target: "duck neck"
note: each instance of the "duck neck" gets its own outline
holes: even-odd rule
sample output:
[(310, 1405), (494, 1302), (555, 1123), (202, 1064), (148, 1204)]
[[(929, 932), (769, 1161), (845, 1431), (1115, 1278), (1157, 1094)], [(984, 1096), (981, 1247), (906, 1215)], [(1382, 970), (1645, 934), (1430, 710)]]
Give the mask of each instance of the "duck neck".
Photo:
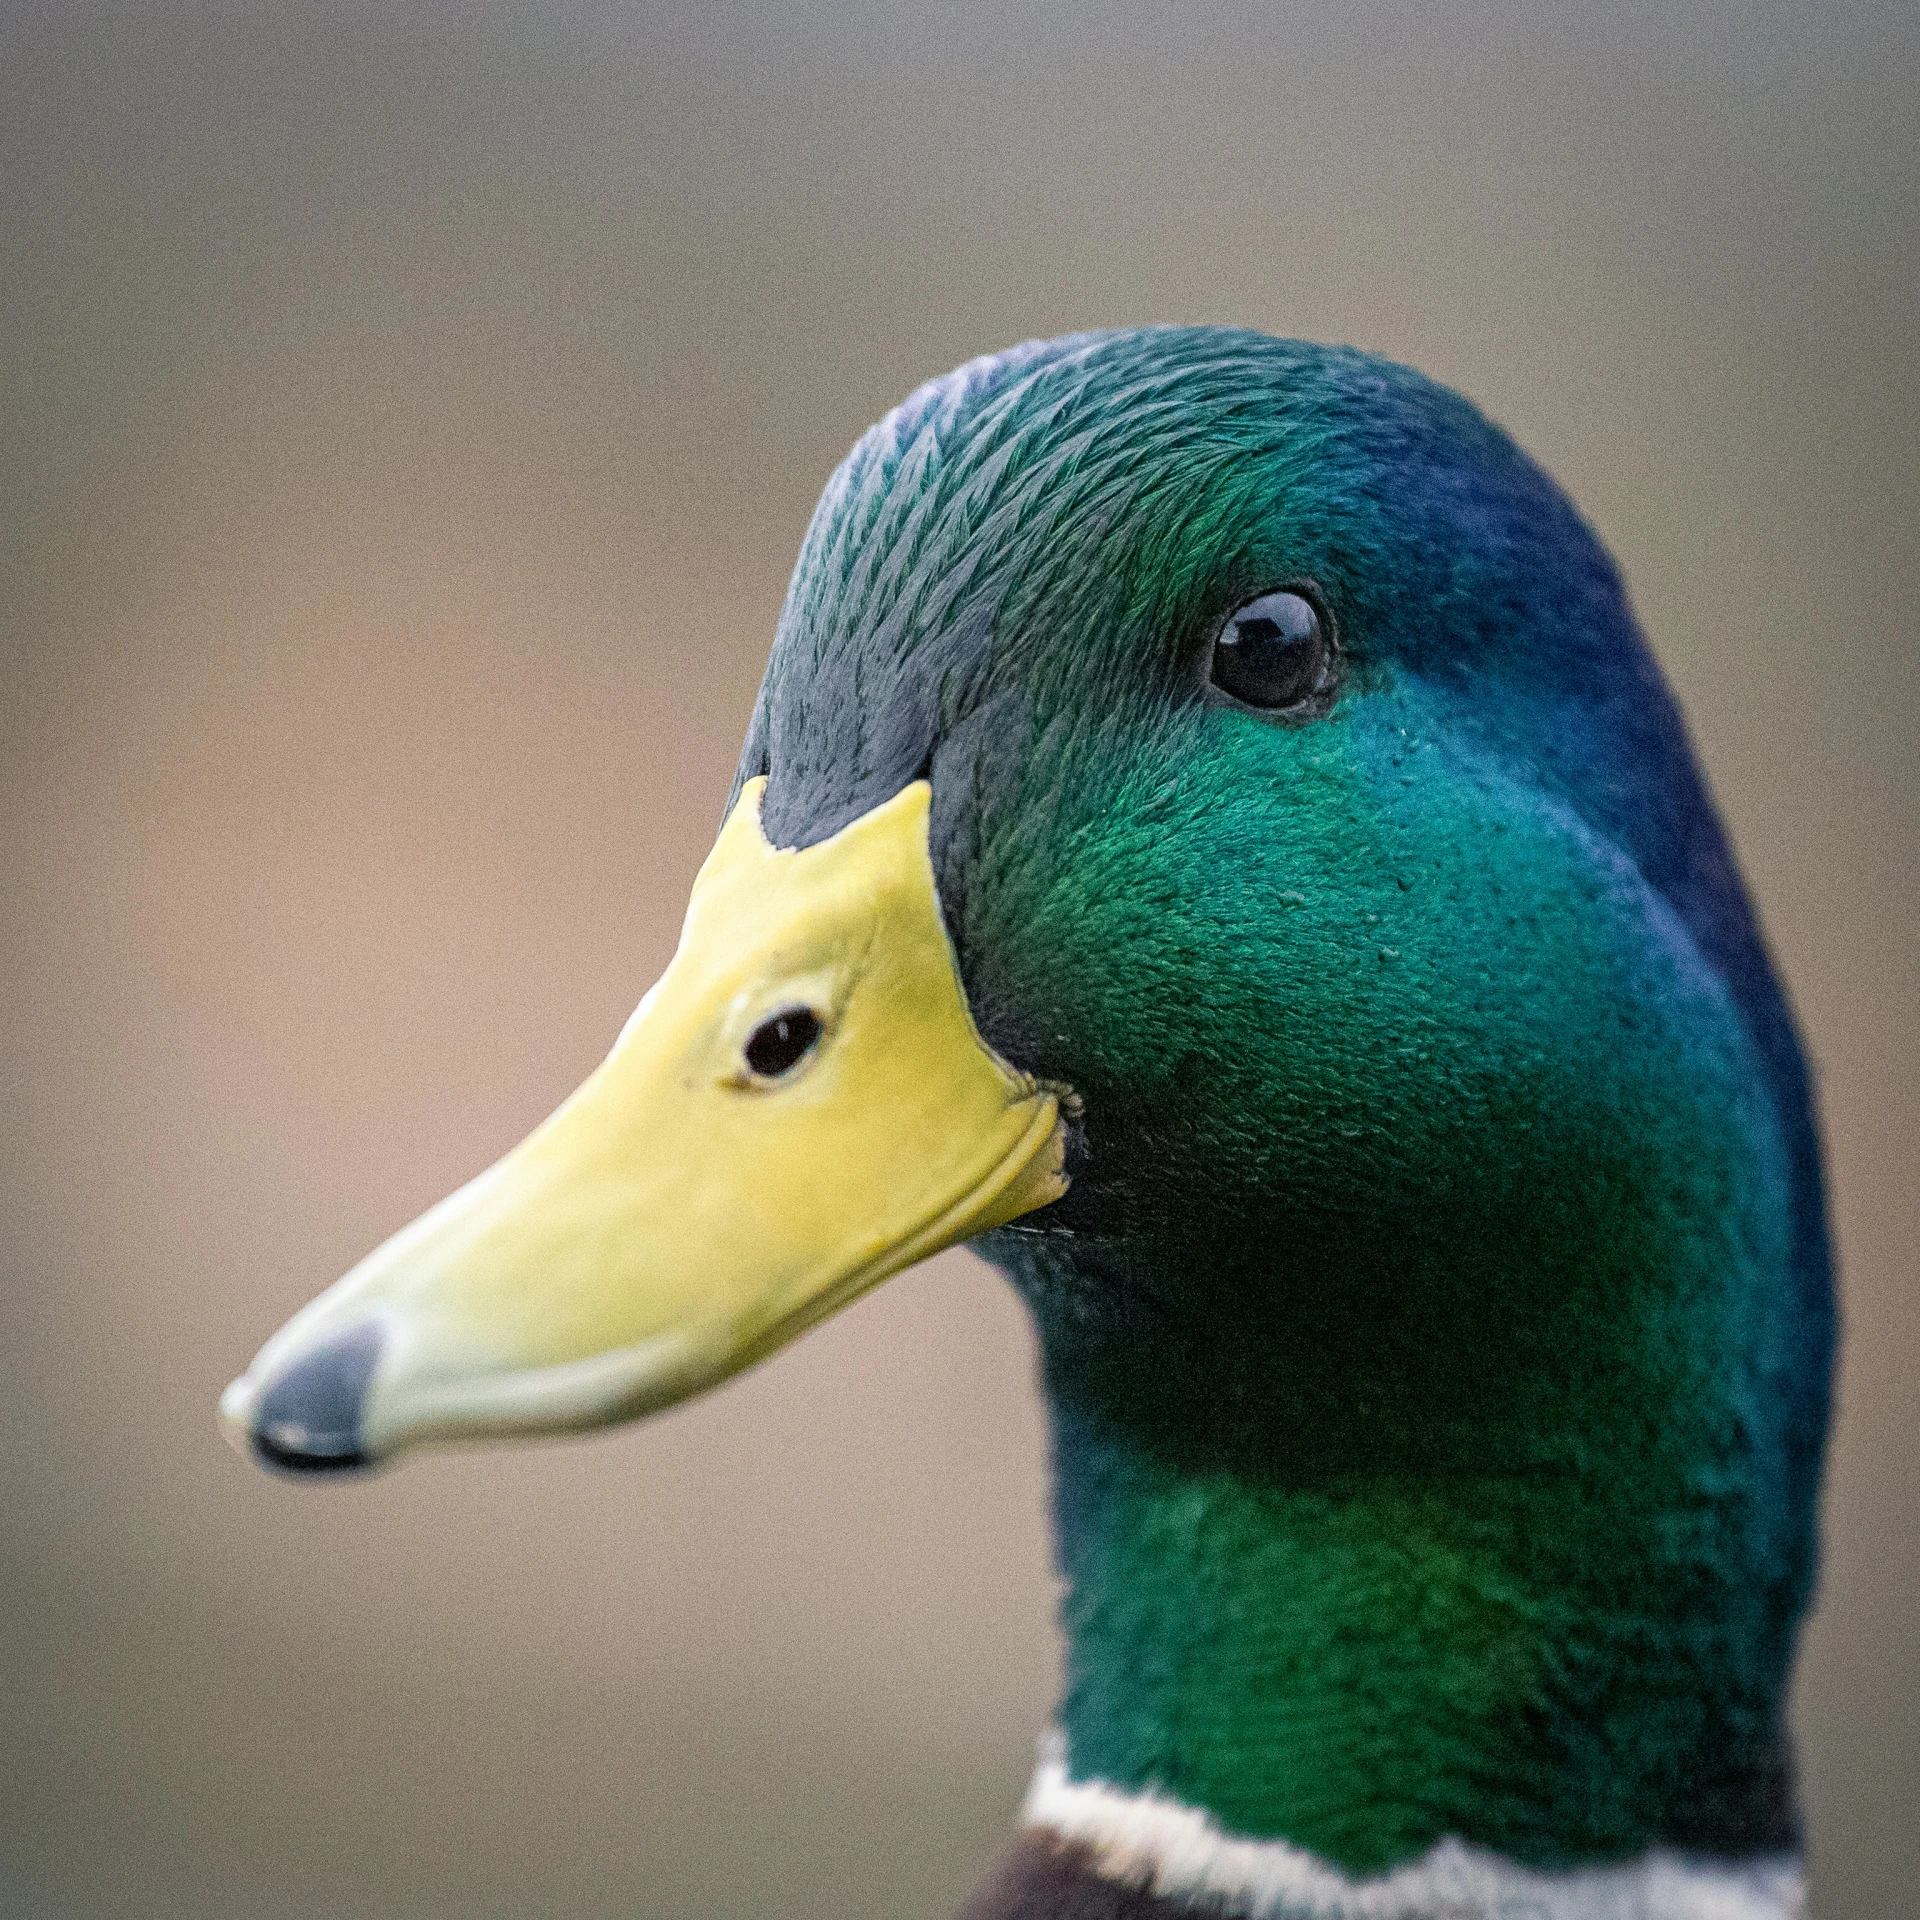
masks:
[[(1737, 1410), (1686, 1366), (1686, 1391), (1661, 1358), (1710, 1346), (1640, 1311), (1645, 1338), (1592, 1339), (1607, 1299), (1587, 1300), (1590, 1350), (1547, 1363), (1552, 1326), (1482, 1325), (1463, 1343), (1396, 1322), (1359, 1272), (1337, 1287), (1345, 1320), (1299, 1324), (1290, 1357), (1267, 1330), (1153, 1305), (1195, 1296), (1194, 1278), (1106, 1272), (1084, 1240), (1064, 1251), (1038, 1236), (993, 1249), (1035, 1309), (1051, 1412), (1056, 1533), (1066, 1645), (1061, 1781), (1176, 1803), (1230, 1838), (1280, 1841), (1346, 1875), (1381, 1876), (1455, 1842), (1534, 1871), (1609, 1867), (1661, 1849), (1725, 1860), (1777, 1859), (1797, 1844), (1780, 1703), (1806, 1572), (1756, 1513)], [(1375, 1327), (1377, 1345), (1342, 1346), (1335, 1324)]]

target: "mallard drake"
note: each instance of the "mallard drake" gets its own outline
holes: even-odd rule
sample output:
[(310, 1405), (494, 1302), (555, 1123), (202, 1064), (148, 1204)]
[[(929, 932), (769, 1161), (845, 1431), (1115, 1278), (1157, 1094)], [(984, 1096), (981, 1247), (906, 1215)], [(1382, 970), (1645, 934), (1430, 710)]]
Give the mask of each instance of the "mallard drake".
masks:
[(593, 1077), (520, 1147), (366, 1259), (271, 1339), (222, 1405), (240, 1443), (286, 1470), (356, 1468), (424, 1440), (593, 1427), (697, 1394), (938, 1247), (969, 1240), (1031, 1308), (1050, 1413), (1066, 1682), (1013, 1850), (967, 1910), (971, 1918), (1217, 1915), (1775, 1920), (1804, 1910), (1783, 1692), (1810, 1587), (1834, 1325), (1818, 1143), (1796, 1033), (1682, 726), (1602, 546), (1544, 472), (1455, 393), (1374, 356), (1223, 329), (1147, 328), (1022, 345), (927, 384), (865, 435), (828, 484), (803, 543), (719, 839), (695, 885), (679, 950)]

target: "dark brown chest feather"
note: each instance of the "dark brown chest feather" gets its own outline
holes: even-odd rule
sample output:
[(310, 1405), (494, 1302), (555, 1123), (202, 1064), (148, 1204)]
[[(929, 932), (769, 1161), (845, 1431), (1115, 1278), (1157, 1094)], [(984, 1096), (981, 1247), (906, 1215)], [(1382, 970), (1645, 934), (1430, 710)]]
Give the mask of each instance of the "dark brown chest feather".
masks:
[(1190, 1920), (1208, 1909), (1102, 1878), (1092, 1868), (1092, 1850), (1037, 1829), (1023, 1834), (957, 1916), (955, 1920)]

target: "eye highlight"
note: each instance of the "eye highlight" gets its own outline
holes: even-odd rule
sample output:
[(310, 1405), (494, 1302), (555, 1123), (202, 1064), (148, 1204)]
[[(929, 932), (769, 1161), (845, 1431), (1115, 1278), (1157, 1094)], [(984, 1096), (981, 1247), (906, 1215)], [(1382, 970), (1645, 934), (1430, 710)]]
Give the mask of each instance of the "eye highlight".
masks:
[(1228, 617), (1213, 645), (1208, 672), (1212, 684), (1239, 704), (1265, 711), (1317, 710), (1315, 704), (1331, 685), (1332, 649), (1328, 621), (1314, 602), (1295, 589), (1274, 590), (1247, 602)]

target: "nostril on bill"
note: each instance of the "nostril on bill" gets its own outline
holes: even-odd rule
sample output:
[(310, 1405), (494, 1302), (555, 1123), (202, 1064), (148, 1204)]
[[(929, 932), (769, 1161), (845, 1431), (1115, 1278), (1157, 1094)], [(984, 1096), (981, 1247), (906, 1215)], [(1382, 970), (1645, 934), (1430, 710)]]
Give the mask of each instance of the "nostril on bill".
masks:
[(270, 1384), (254, 1410), (250, 1436), (255, 1452), (264, 1463), (292, 1472), (341, 1471), (368, 1463), (362, 1442), (362, 1412), (367, 1389), (380, 1353), (383, 1333), (376, 1323), (368, 1322), (345, 1331), (297, 1361)]
[(748, 1038), (743, 1052), (750, 1070), (761, 1079), (777, 1079), (792, 1070), (817, 1044), (825, 1030), (820, 1017), (809, 1007), (799, 1005), (788, 1007), (763, 1022)]

